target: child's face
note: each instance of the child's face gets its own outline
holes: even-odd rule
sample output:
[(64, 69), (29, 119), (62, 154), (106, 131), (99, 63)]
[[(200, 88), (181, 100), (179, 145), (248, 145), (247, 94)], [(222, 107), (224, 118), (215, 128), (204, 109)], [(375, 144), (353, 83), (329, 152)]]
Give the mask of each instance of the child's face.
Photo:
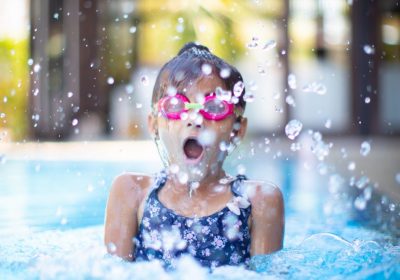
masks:
[[(236, 116), (232, 114), (221, 120), (216, 121), (206, 119), (199, 113), (197, 109), (189, 109), (187, 117), (177, 120), (169, 119), (159, 113), (155, 115), (149, 114), (149, 128), (153, 135), (158, 135), (159, 139), (159, 147), (162, 151), (164, 164), (170, 167), (174, 167), (174, 171), (178, 166), (181, 177), (184, 184), (186, 175), (189, 182), (198, 182), (207, 176), (221, 172), (222, 163), (226, 156), (226, 148), (232, 141), (233, 137), (242, 137), (246, 128), (246, 119), (242, 118), (241, 124), (239, 130), (234, 132), (234, 127)], [(185, 95), (191, 102), (198, 103), (208, 94), (216, 91), (218, 87), (227, 90), (220, 78), (212, 75), (208, 75), (200, 79), (187, 87), (185, 92), (178, 92)]]

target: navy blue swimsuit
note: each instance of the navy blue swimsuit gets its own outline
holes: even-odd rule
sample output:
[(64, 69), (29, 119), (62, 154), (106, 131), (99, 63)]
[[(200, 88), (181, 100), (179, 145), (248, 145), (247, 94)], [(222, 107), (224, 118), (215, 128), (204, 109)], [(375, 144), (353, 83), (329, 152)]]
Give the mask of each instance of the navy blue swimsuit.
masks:
[[(208, 216), (191, 218), (179, 215), (172, 210), (164, 206), (158, 199), (158, 192), (164, 185), (167, 180), (167, 174), (163, 171), (157, 177), (153, 189), (151, 190), (144, 207), (143, 216), (138, 232), (135, 238), (135, 259), (138, 261), (158, 259), (162, 261), (168, 267), (174, 267), (175, 260), (186, 253), (192, 256), (203, 266), (212, 268), (224, 265), (230, 265), (247, 264), (250, 258), (250, 235), (248, 223), (248, 219), (251, 212), (251, 206), (249, 205), (235, 208), (232, 204), (228, 205), (220, 211)], [(233, 200), (242, 198), (239, 192), (240, 182), (246, 178), (243, 176), (238, 176), (231, 184), (231, 189), (234, 196)]]

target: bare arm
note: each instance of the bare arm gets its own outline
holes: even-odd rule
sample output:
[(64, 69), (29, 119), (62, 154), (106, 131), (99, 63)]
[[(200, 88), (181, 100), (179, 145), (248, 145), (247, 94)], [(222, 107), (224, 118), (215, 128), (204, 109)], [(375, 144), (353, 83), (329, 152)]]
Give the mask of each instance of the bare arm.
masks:
[(132, 261), (134, 258), (133, 254), (134, 246), (133, 239), (137, 232), (138, 222), (137, 213), (143, 194), (142, 188), (135, 175), (124, 174), (117, 177), (114, 181), (112, 185), (107, 203), (105, 221), (104, 241), (108, 251), (110, 254), (114, 254), (126, 260)]
[(251, 199), (252, 208), (251, 217), (252, 217), (251, 224), (251, 256), (271, 253), (281, 249), (283, 245), (284, 225), (284, 207), (282, 194), (278, 187), (270, 185), (259, 186), (259, 185)]

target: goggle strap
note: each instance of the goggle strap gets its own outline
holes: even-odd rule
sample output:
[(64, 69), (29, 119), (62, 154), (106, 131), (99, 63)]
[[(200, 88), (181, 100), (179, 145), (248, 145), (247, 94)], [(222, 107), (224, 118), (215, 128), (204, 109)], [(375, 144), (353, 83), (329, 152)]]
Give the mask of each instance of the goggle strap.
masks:
[(243, 112), (242, 108), (238, 107), (235, 106), (234, 109), (234, 114), (238, 117), (242, 115), (243, 113)]

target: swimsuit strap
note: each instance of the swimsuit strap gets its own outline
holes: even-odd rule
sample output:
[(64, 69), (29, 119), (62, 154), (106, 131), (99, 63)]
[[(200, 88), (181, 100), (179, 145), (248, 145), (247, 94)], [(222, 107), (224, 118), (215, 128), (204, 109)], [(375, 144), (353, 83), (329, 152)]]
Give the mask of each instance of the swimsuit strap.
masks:
[(231, 189), (234, 195), (237, 196), (242, 196), (243, 194), (243, 190), (241, 190), (241, 186), (243, 182), (243, 181), (247, 180), (247, 177), (245, 175), (239, 174), (238, 174), (235, 179), (231, 182)]
[[(155, 181), (153, 186), (152, 191), (155, 191), (159, 189), (163, 186), (164, 186), (168, 178), (168, 173), (167, 169), (164, 169), (157, 173), (155, 177)], [(236, 196), (240, 196), (242, 195), (242, 191), (240, 190), (241, 184), (242, 186), (243, 181), (247, 180), (246, 176), (242, 174), (238, 174), (235, 179), (231, 182), (231, 187), (232, 191)]]
[(157, 189), (163, 186), (166, 182), (168, 177), (168, 173), (166, 169), (164, 169), (157, 173), (155, 177), (155, 181), (153, 187), (153, 189)]

